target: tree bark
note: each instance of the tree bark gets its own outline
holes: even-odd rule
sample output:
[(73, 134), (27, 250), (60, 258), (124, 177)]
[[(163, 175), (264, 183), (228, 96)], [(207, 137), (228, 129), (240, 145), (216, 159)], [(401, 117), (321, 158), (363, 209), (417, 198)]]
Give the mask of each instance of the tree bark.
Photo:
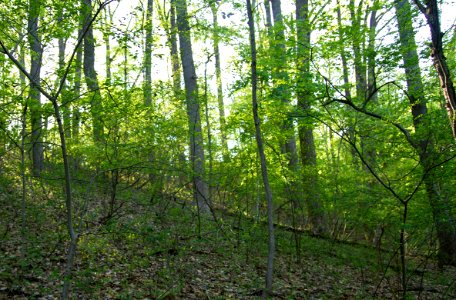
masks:
[(105, 46), (105, 57), (106, 83), (109, 87), (112, 83), (112, 78), (111, 65), (112, 61), (111, 56), (111, 47), (110, 38), (112, 34), (112, 31), (110, 27), (112, 26), (112, 16), (109, 7), (104, 11), (104, 22), (103, 27), (104, 25), (103, 34), (103, 39)]
[[(312, 232), (317, 235), (325, 234), (327, 230), (326, 222), (318, 184), (317, 162), (313, 130), (313, 126), (309, 118), (304, 117), (299, 126), (300, 154), (303, 167), (303, 175), (304, 199), (309, 215), (310, 224), (312, 228)], [(297, 38), (297, 64), (298, 68), (297, 83), (297, 90), (298, 108), (304, 116), (312, 113), (311, 105), (312, 89), (311, 91), (312, 81), (310, 75), (310, 66), (311, 52), (310, 43), (311, 31), (309, 21), (309, 13), (308, 0), (296, 0)]]
[(419, 155), (421, 165), (425, 176), (424, 182), (433, 217), (437, 232), (437, 236), (439, 241), (439, 252), (438, 257), (440, 265), (449, 264), (456, 264), (456, 226), (455, 219), (451, 211), (451, 207), (447, 198), (442, 195), (440, 185), (436, 178), (435, 170), (433, 164), (436, 156), (434, 143), (431, 130), (427, 121), (427, 107), (419, 64), (419, 60), (412, 23), (410, 3), (406, 0), (395, 0), (395, 8), (399, 31), (400, 46), (404, 63), (404, 68), (406, 77), (407, 87), (415, 131), (415, 147)]
[(38, 32), (38, 26), (40, 13), (41, 1), (39, 0), (30, 0), (29, 5), (28, 27), (30, 50), (31, 48), (31, 66), (30, 73), (33, 79), (30, 83), (29, 99), (29, 106), (31, 118), (32, 162), (32, 174), (35, 176), (39, 176), (44, 167), (44, 153), (42, 139), (42, 124), (43, 126), (41, 111), (41, 94), (36, 85), (41, 83), (41, 71), (43, 48), (42, 50), (41, 38)]
[(179, 33), (180, 51), (183, 70), (186, 95), (186, 101), (188, 120), (190, 143), (190, 158), (192, 166), (192, 173), (194, 194), (194, 198), (200, 210), (206, 213), (210, 211), (209, 206), (209, 197), (208, 186), (204, 179), (205, 173), (205, 166), (204, 151), (203, 136), (201, 124), (200, 107), (200, 101), (198, 97), (198, 89), (197, 80), (193, 56), (189, 25), (188, 20), (186, 0), (176, 0), (177, 25)]
[(170, 9), (170, 28), (169, 39), (171, 56), (172, 72), (174, 90), (176, 98), (180, 97), (181, 88), (181, 84), (179, 56), (177, 42), (177, 30), (175, 8), (175, 0), (171, 0)]
[(223, 89), (221, 71), (221, 63), (219, 45), (219, 33), (217, 13), (218, 13), (217, 1), (211, 1), (210, 4), (213, 20), (213, 48), (215, 59), (215, 70), (217, 90), (217, 97), (219, 114), (219, 118), (221, 138), (221, 142), (223, 159), (225, 162), (229, 161), (229, 153), (226, 132), (226, 126), (225, 109), (223, 95)]
[(252, 94), (252, 109), (255, 127), (255, 135), (257, 143), (257, 146), (260, 158), (261, 169), (267, 204), (268, 216), (268, 234), (269, 238), (268, 245), (268, 249), (267, 270), (265, 280), (265, 289), (262, 296), (263, 299), (268, 297), (272, 292), (274, 256), (275, 254), (275, 240), (273, 218), (273, 199), (268, 177), (268, 172), (262, 139), (260, 121), (258, 113), (257, 90), (256, 47), (254, 23), (252, 8), (250, 0), (247, 0), (247, 9), (249, 32), (251, 55), (251, 72)]
[(93, 141), (97, 144), (101, 143), (104, 139), (104, 131), (101, 113), (103, 109), (101, 100), (101, 96), (97, 76), (95, 69), (95, 46), (94, 42), (93, 29), (92, 27), (86, 28), (92, 18), (92, 0), (83, 0), (83, 8), (85, 20), (84, 23), (84, 30), (86, 30), (86, 34), (84, 37), (84, 58), (83, 65), (85, 78), (88, 89), (92, 92), (90, 103), (91, 107), (90, 109), (92, 118)]
[(147, 0), (147, 7), (145, 23), (145, 30), (146, 34), (145, 38), (144, 67), (144, 103), (147, 107), (152, 105), (152, 46), (153, 40), (152, 33), (153, 29), (152, 25), (153, 5), (153, 0)]
[[(79, 99), (81, 95), (82, 70), (83, 56), (83, 48), (79, 47), (76, 51), (75, 64), (74, 87), (73, 93), (75, 99)], [(72, 107), (72, 136), (76, 143), (79, 137), (80, 125), (80, 110), (76, 102)], [(80, 28), (78, 36), (81, 36), (83, 31), (83, 18), (81, 15), (80, 20)], [(79, 159), (75, 158), (74, 165), (75, 169), (79, 168), (78, 167), (78, 160)]]
[(355, 6), (355, 0), (350, 0), (349, 9), (352, 22), (351, 30), (353, 41), (353, 47), (354, 63), (356, 83), (356, 99), (362, 103), (365, 101), (366, 97), (367, 89), (366, 70), (366, 66), (363, 59), (362, 55), (363, 55), (364, 36), (361, 23), (362, 19), (362, 0), (358, 7)]
[[(66, 92), (66, 82), (64, 82), (62, 89), (62, 98), (63, 96), (62, 105), (62, 113), (64, 128), (65, 135), (69, 140), (71, 137), (71, 122), (70, 103), (68, 103), (68, 95)], [(60, 36), (58, 39), (58, 62), (59, 76), (64, 71), (65, 67), (65, 62), (66, 40), (66, 36)], [(64, 7), (60, 6), (57, 12), (57, 17), (60, 23), (63, 21), (63, 11)], [(58, 86), (59, 82), (57, 79), (56, 85)]]
[(433, 59), (434, 66), (438, 75), (445, 99), (447, 112), (449, 119), (452, 132), (454, 139), (456, 139), (456, 94), (450, 71), (443, 50), (443, 38), (444, 34), (441, 32), (441, 28), (439, 16), (438, 4), (437, 0), (426, 0), (424, 5), (420, 0), (413, 0), (421, 12), (425, 17), (429, 26), (431, 34), (431, 56)]
[(367, 57), (367, 82), (368, 94), (370, 98), (370, 101), (374, 102), (378, 102), (378, 95), (376, 92), (376, 74), (375, 70), (376, 64), (376, 56), (375, 43), (376, 39), (377, 19), (377, 5), (378, 5), (377, 1), (374, 1), (373, 6), (370, 13), (369, 26), (368, 40)]

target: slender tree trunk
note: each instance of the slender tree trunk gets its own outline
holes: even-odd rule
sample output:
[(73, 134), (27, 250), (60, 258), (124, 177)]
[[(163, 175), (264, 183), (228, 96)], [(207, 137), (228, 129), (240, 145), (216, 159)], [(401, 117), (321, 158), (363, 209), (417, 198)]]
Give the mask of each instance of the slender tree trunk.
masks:
[[(64, 85), (62, 89), (62, 95), (63, 99), (62, 104), (62, 113), (65, 135), (67, 138), (71, 138), (71, 121), (70, 104), (66, 102), (68, 102), (66, 90), (66, 83), (63, 83)], [(58, 38), (58, 61), (59, 75), (64, 71), (65, 65), (66, 38), (66, 37), (62, 36)], [(57, 17), (60, 23), (63, 21), (63, 7), (59, 7), (57, 13)], [(59, 82), (57, 79), (56, 86), (58, 86)]]
[(153, 29), (152, 19), (153, 11), (153, 0), (147, 0), (147, 7), (145, 24), (145, 28), (146, 36), (145, 35), (144, 67), (145, 71), (144, 72), (145, 76), (144, 81), (144, 103), (147, 107), (152, 105), (152, 51), (153, 35), (152, 37)]
[(104, 20), (103, 39), (105, 46), (105, 56), (106, 78), (106, 83), (109, 87), (111, 85), (112, 81), (111, 62), (112, 64), (111, 53), (111, 47), (110, 38), (112, 34), (112, 32), (110, 28), (112, 24), (112, 16), (109, 7), (104, 11)]
[[(152, 112), (155, 109), (154, 104), (152, 97), (152, 58), (153, 36), (153, 0), (147, 0), (147, 7), (145, 23), (145, 33), (144, 68), (144, 102), (145, 106), (150, 107)], [(162, 193), (163, 185), (162, 180), (160, 174), (156, 173), (150, 172), (149, 177), (152, 187), (152, 194), (155, 195)], [(154, 150), (150, 148), (150, 151), (148, 159), (152, 165), (156, 159), (156, 155)], [(155, 146), (155, 139), (153, 133), (150, 138), (152, 141), (153, 146)]]
[[(83, 48), (79, 47), (76, 53), (75, 64), (74, 87), (73, 93), (75, 99), (79, 99), (81, 95), (82, 70), (83, 52)], [(76, 102), (72, 107), (72, 136), (75, 142), (77, 142), (79, 137), (80, 123), (80, 110)], [(80, 28), (78, 36), (82, 35), (83, 22), (83, 18), (80, 16)], [(78, 160), (79, 159), (75, 158), (74, 165), (75, 169), (79, 168), (78, 167)]]
[[(291, 101), (290, 84), (290, 77), (287, 71), (288, 66), (285, 39), (284, 25), (283, 20), (280, 0), (271, 0), (272, 14), (274, 22), (274, 27), (267, 30), (274, 32), (269, 34), (270, 42), (270, 54), (272, 57), (272, 71), (271, 76), (273, 80), (272, 98), (280, 101), (286, 116), (282, 124), (282, 138), (280, 146), (282, 153), (286, 156), (287, 162), (287, 167), (290, 172), (289, 179), (285, 189), (285, 194), (288, 197), (292, 207), (292, 220), (293, 226), (296, 226), (296, 214), (300, 205), (298, 198), (299, 189), (303, 187), (295, 179), (298, 172), (298, 156), (297, 152), (295, 130), (292, 117), (289, 115), (289, 111), (292, 110)], [(300, 256), (300, 237), (298, 232), (293, 232), (294, 236), (298, 260)]]
[(213, 20), (213, 48), (215, 59), (215, 70), (217, 90), (217, 96), (219, 115), (220, 128), (222, 149), (223, 158), (224, 162), (229, 161), (229, 153), (226, 132), (225, 105), (224, 107), (223, 91), (221, 71), (221, 62), (219, 46), (219, 31), (217, 14), (218, 10), (217, 3), (216, 1), (211, 1), (210, 4)]
[(179, 32), (179, 36), (181, 60), (183, 68), (185, 88), (186, 92), (186, 101), (190, 141), (190, 158), (192, 166), (192, 175), (194, 187), (194, 198), (200, 210), (205, 213), (209, 212), (209, 199), (208, 186), (205, 180), (205, 165), (204, 152), (203, 135), (201, 126), (200, 103), (198, 96), (198, 89), (197, 80), (193, 56), (189, 25), (187, 11), (187, 4), (186, 0), (176, 0), (177, 25)]
[[(92, 92), (90, 103), (91, 107), (93, 138), (95, 143), (98, 144), (104, 140), (104, 132), (102, 118), (101, 114), (103, 109), (101, 100), (101, 96), (97, 76), (95, 69), (95, 45), (94, 41), (93, 28), (89, 27), (84, 38), (84, 60), (83, 65), (85, 78), (88, 89)], [(85, 18), (84, 25), (84, 30), (89, 23), (92, 18), (92, 0), (83, 0), (83, 9)]]
[[(356, 81), (356, 96), (352, 101), (364, 107), (369, 104), (374, 105), (377, 97), (376, 93), (370, 94), (374, 91), (375, 85), (375, 47), (376, 25), (376, 3), (374, 2), (372, 8), (366, 8), (366, 6), (362, 0), (356, 5), (355, 0), (351, 0), (349, 4), (349, 9), (351, 20), (351, 34), (355, 75)], [(369, 120), (364, 116), (358, 120), (359, 142), (365, 162), (362, 166), (362, 170), (364, 173), (364, 186), (367, 192), (365, 197), (368, 201), (359, 201), (359, 210), (364, 213), (368, 208), (369, 198), (376, 183), (375, 179), (371, 174), (369, 167), (375, 168), (376, 162), (376, 148), (371, 139), (369, 130), (364, 129), (369, 125)], [(371, 225), (364, 220), (360, 220), (365, 230), (365, 238), (369, 243), (373, 240), (374, 231)], [(369, 9), (371, 10), (369, 28), (367, 22)], [(368, 37), (367, 44), (367, 50), (366, 47), (366, 32)], [(366, 15), (362, 12), (366, 10)]]
[(443, 37), (444, 35), (441, 31), (438, 4), (437, 0), (426, 0), (424, 5), (420, 0), (413, 0), (420, 10), (425, 16), (430, 29), (432, 46), (431, 47), (431, 56), (440, 81), (440, 84), (445, 98), (447, 113), (448, 115), (453, 136), (456, 140), (456, 94), (453, 82), (451, 77), (451, 73), (446, 60), (443, 49)]
[(258, 113), (257, 90), (256, 47), (254, 23), (253, 13), (250, 0), (247, 0), (247, 10), (250, 42), (251, 54), (251, 70), (252, 92), (252, 108), (255, 127), (255, 135), (257, 143), (258, 152), (260, 157), (261, 169), (267, 204), (268, 216), (268, 234), (269, 236), (268, 251), (267, 270), (266, 275), (265, 289), (262, 297), (267, 298), (272, 293), (273, 271), (273, 267), (275, 251), (275, 241), (273, 221), (273, 201), (272, 194), (269, 183), (267, 165), (262, 139), (260, 121)]
[(178, 29), (176, 24), (175, 5), (175, 0), (171, 0), (170, 15), (170, 32), (169, 37), (171, 57), (172, 70), (173, 84), (176, 98), (180, 97), (181, 91), (181, 79), (180, 75), (181, 73), (180, 69), (179, 56), (177, 42), (177, 33)]
[(272, 24), (271, 7), (270, 0), (265, 0), (264, 3), (265, 9), (266, 25), (265, 23), (267, 30), (269, 38), (272, 39)]
[(207, 179), (209, 183), (209, 189), (208, 196), (212, 201), (212, 191), (213, 185), (212, 181), (213, 169), (213, 165), (212, 142), (212, 137), (209, 114), (209, 105), (208, 88), (207, 69), (207, 65), (210, 60), (210, 56), (205, 64), (204, 73), (204, 94), (205, 114), (205, 118), (207, 134), (207, 150), (209, 163), (209, 167)]
[(43, 125), (41, 111), (41, 94), (34, 83), (39, 84), (41, 80), (42, 50), (41, 38), (38, 32), (38, 25), (40, 12), (41, 2), (40, 0), (30, 0), (29, 5), (28, 27), (29, 41), (31, 52), (31, 66), (30, 73), (33, 78), (33, 80), (30, 85), (29, 100), (29, 106), (31, 117), (31, 121), (32, 157), (32, 174), (35, 176), (39, 176), (44, 167), (44, 155), (42, 139), (42, 127)]
[(339, 44), (341, 45), (340, 49), (340, 53), (342, 64), (343, 77), (344, 87), (344, 96), (348, 99), (352, 99), (350, 88), (349, 76), (347, 60), (345, 49), (344, 44), (345, 46), (345, 38), (343, 34), (342, 27), (342, 25), (341, 10), (339, 2), (337, 5), (337, 17), (338, 25), (339, 31), (338, 29)]
[[(342, 65), (343, 76), (344, 88), (344, 95), (347, 100), (352, 100), (351, 90), (349, 78), (349, 72), (346, 53), (345, 48), (346, 40), (342, 30), (342, 26), (341, 9), (339, 1), (338, 0), (337, 7), (337, 15), (338, 29), (339, 27), (338, 33), (340, 49), (340, 54)], [(358, 159), (356, 152), (352, 146), (351, 151), (352, 162), (356, 170), (359, 168), (359, 164)], [(350, 140), (354, 140), (354, 135), (355, 135), (353, 126), (348, 127), (348, 133), (350, 137)]]
[[(26, 152), (27, 120), (27, 111), (28, 109), (26, 100), (22, 105), (21, 126), (21, 145), (20, 149), (21, 163), (20, 167), (21, 177), (21, 185), (22, 190), (21, 197), (21, 235), (23, 242), (21, 254), (24, 259), (27, 252), (27, 238), (26, 234), (27, 224), (27, 183), (26, 172), (27, 168), (26, 163)], [(27, 84), (25, 75), (21, 72), (19, 75), (21, 86), (21, 90), (25, 90)], [(22, 66), (25, 66), (25, 48), (21, 46), (19, 60)]]
[[(313, 131), (313, 126), (311, 123), (310, 118), (304, 117), (299, 127), (299, 135), (301, 151), (301, 157), (303, 168), (303, 175), (304, 199), (308, 210), (311, 227), (314, 234), (318, 235), (325, 234), (327, 230), (326, 222), (318, 185), (318, 178), (315, 145)], [(304, 116), (312, 113), (311, 104), (312, 92), (311, 88), (312, 84), (310, 77), (310, 36), (311, 34), (309, 20), (308, 0), (296, 0), (296, 7), (297, 33), (297, 64), (299, 72), (297, 78), (297, 91), (298, 107)]]
[[(364, 32), (365, 32), (367, 25), (363, 21), (363, 0), (356, 7), (355, 0), (350, 0), (349, 9), (352, 23), (351, 28), (352, 44), (354, 60), (354, 66), (356, 82), (356, 97), (351, 99), (351, 101), (362, 103), (363, 106), (367, 104), (367, 100), (372, 101), (372, 97), (368, 99), (369, 93), (374, 86), (369, 87), (368, 82), (368, 78), (370, 78), (371, 84), (374, 84), (375, 76), (375, 65), (374, 61), (375, 57), (375, 27), (368, 29), (369, 44), (369, 48), (366, 55), (365, 46), (366, 41)], [(364, 130), (359, 137), (361, 148), (367, 162), (371, 166), (375, 166), (375, 148), (368, 143), (368, 133)], [(376, 10), (373, 8), (373, 15), (371, 15), (371, 25), (376, 27), (376, 19), (375, 21)], [(365, 173), (369, 174), (367, 178), (371, 178), (369, 171), (363, 164)], [(367, 181), (367, 188), (371, 189), (372, 185), (372, 181)], [(366, 66), (366, 61), (371, 64), (368, 70)], [(374, 98), (377, 97), (375, 93)]]
[(368, 43), (367, 54), (367, 84), (369, 96), (373, 102), (378, 102), (378, 94), (374, 91), (376, 91), (376, 74), (375, 70), (376, 64), (376, 56), (375, 43), (376, 39), (377, 19), (377, 1), (374, 1), (370, 16), (369, 23)]
[(440, 246), (439, 249), (439, 262), (441, 265), (446, 264), (456, 264), (456, 225), (454, 216), (451, 212), (451, 206), (447, 198), (442, 195), (440, 185), (437, 179), (433, 165), (436, 154), (431, 130), (427, 122), (427, 108), (421, 74), (419, 66), (419, 61), (412, 23), (410, 3), (406, 0), (395, 0), (396, 16), (398, 23), (400, 43), (407, 84), (407, 88), (413, 119), (415, 130), (415, 147), (419, 153), (420, 163), (425, 173), (425, 177), (424, 181), (428, 198), (430, 204)]

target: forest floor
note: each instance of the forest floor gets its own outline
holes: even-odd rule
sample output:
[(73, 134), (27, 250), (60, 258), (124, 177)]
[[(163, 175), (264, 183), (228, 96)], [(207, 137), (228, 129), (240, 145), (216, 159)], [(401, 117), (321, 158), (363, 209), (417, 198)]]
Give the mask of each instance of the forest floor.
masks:
[[(84, 223), (73, 273), (71, 291), (71, 299), (258, 299), (263, 287), (267, 252), (267, 235), (265, 226), (247, 219), (219, 215), (218, 224), (208, 218), (202, 218), (199, 235), (197, 213), (188, 206), (183, 206), (172, 201), (156, 204), (131, 197), (109, 221), (101, 223), (96, 219), (94, 211), (88, 211), (85, 219), (90, 220)], [(277, 234), (277, 253), (274, 268), (274, 299), (397, 299), (401, 294), (400, 277), (397, 265), (397, 257), (391, 252), (377, 252), (374, 248), (337, 242), (333, 240), (300, 235), (301, 258), (298, 262), (294, 245), (295, 238), (292, 232), (278, 229)], [(65, 227), (63, 201), (48, 193), (28, 204), (26, 234), (21, 235), (20, 199), (13, 193), (0, 194), (0, 299), (59, 299), (63, 280), (62, 275), (66, 263), (67, 233)], [(456, 299), (456, 268), (438, 269), (431, 259), (409, 258), (408, 285), (408, 299)]]

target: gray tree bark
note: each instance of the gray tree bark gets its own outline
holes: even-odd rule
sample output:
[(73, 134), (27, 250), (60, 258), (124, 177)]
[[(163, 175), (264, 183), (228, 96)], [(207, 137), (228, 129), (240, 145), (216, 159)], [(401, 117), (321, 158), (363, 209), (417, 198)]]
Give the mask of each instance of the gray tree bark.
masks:
[(103, 109), (101, 99), (102, 101), (97, 76), (95, 69), (95, 46), (93, 32), (93, 27), (86, 28), (92, 18), (92, 0), (82, 0), (84, 15), (84, 31), (86, 31), (86, 35), (84, 37), (84, 55), (83, 66), (86, 83), (88, 88), (92, 93), (90, 102), (91, 106), (92, 126), (93, 136), (94, 142), (98, 144), (104, 140), (104, 131), (101, 113)]
[(412, 23), (411, 14), (411, 7), (408, 0), (394, 0), (395, 8), (399, 31), (400, 46), (404, 63), (404, 67), (407, 85), (407, 90), (409, 98), (415, 131), (415, 147), (419, 155), (421, 165), (425, 176), (424, 182), (433, 217), (437, 232), (437, 236), (439, 241), (439, 250), (438, 257), (440, 265), (449, 264), (456, 264), (456, 225), (454, 216), (451, 211), (451, 206), (447, 197), (442, 194), (440, 185), (436, 178), (435, 169), (433, 165), (436, 156), (434, 143), (431, 130), (427, 121), (427, 107), (419, 64), (419, 60)]
[(186, 0), (175, 0), (176, 7), (177, 23), (179, 34), (181, 61), (183, 69), (186, 98), (190, 143), (190, 159), (192, 166), (192, 174), (194, 194), (194, 198), (200, 210), (206, 213), (210, 211), (209, 195), (208, 186), (204, 179), (205, 175), (205, 168), (204, 149), (203, 136), (201, 124), (200, 107), (200, 101), (198, 97), (198, 90), (197, 79), (193, 57), (192, 47), (190, 33), (187, 11), (187, 4)]
[(42, 55), (43, 51), (41, 42), (41, 38), (38, 32), (38, 26), (40, 13), (41, 1), (39, 0), (30, 0), (29, 3), (28, 30), (30, 47), (31, 51), (30, 56), (31, 66), (30, 73), (32, 77), (32, 81), (30, 82), (29, 101), (28, 107), (29, 106), (31, 118), (32, 163), (32, 174), (35, 176), (39, 176), (44, 167), (44, 153), (42, 139), (42, 127), (43, 125), (41, 111), (41, 94), (36, 85), (36, 84), (40, 84), (41, 78)]
[(437, 0), (428, 0), (424, 1), (424, 5), (420, 0), (413, 0), (421, 12), (425, 17), (429, 26), (431, 34), (431, 57), (433, 58), (434, 66), (437, 72), (446, 102), (446, 108), (450, 123), (450, 125), (454, 139), (456, 139), (456, 93), (452, 79), (450, 70), (446, 61), (443, 48), (443, 37), (444, 35), (441, 31), (438, 4)]

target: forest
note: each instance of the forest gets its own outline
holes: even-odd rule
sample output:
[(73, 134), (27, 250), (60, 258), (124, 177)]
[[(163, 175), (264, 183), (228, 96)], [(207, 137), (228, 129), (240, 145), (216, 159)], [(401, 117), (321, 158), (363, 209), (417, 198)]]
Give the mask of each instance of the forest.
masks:
[(155, 0), (1, 0), (0, 5), (0, 225), (0, 299), (456, 299), (456, 94), (453, 82), (456, 70), (456, 4), (454, 0)]

